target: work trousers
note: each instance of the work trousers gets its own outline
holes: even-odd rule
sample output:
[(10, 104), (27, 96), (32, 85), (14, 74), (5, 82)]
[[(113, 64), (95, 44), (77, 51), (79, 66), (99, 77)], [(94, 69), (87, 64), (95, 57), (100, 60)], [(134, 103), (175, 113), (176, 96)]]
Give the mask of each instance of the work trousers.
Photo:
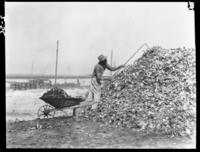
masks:
[[(101, 85), (97, 82), (95, 77), (93, 78), (91, 78), (90, 90), (88, 98), (93, 102), (100, 102), (101, 98)], [(93, 105), (92, 108), (92, 109), (96, 109), (98, 104), (99, 103), (97, 103)]]

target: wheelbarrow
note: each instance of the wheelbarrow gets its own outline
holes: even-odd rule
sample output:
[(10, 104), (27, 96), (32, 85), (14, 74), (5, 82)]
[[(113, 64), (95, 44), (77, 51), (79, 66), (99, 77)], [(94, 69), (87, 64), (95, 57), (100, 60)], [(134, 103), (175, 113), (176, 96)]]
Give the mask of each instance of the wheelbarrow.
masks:
[(84, 98), (80, 97), (70, 97), (66, 98), (54, 97), (40, 97), (40, 99), (44, 101), (46, 104), (42, 106), (38, 109), (37, 116), (39, 119), (43, 119), (52, 118), (55, 116), (55, 112), (58, 111), (62, 111), (67, 108), (69, 109), (73, 109), (73, 115), (76, 115), (76, 109), (81, 107), (93, 105), (94, 104), (98, 102), (88, 101), (87, 102)]

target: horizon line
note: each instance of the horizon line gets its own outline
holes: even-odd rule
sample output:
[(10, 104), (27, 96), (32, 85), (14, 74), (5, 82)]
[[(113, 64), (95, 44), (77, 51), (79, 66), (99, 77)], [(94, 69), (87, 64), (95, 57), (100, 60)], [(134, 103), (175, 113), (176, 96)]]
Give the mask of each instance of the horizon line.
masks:
[[(29, 79), (34, 78), (55, 78), (55, 75), (51, 74), (6, 74), (5, 77), (8, 78), (27, 78)], [(91, 74), (83, 75), (74, 75), (70, 74), (72, 75), (58, 75), (57, 78), (87, 78), (91, 77)]]

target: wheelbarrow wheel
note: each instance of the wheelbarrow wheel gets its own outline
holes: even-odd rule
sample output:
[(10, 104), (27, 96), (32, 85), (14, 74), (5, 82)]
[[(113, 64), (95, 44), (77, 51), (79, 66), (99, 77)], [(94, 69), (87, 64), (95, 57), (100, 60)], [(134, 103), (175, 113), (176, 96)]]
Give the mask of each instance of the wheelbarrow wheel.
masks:
[(53, 118), (55, 115), (55, 108), (47, 104), (42, 106), (41, 106), (38, 111), (37, 115), (39, 119), (44, 119)]

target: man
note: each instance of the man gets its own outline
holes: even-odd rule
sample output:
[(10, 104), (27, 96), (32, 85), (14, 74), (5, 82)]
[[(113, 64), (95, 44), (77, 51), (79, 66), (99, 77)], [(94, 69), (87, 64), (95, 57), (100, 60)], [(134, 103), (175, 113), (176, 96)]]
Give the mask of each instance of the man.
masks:
[[(92, 75), (91, 82), (90, 91), (91, 97), (93, 102), (98, 102), (100, 101), (101, 93), (101, 85), (103, 80), (112, 80), (109, 78), (103, 78), (103, 74), (106, 69), (110, 70), (111, 71), (115, 71), (124, 67), (124, 65), (123, 65), (116, 67), (111, 67), (107, 62), (107, 57), (103, 55), (100, 55), (98, 58), (99, 62), (95, 65)], [(97, 105), (97, 103), (92, 106), (92, 109), (96, 109)]]

